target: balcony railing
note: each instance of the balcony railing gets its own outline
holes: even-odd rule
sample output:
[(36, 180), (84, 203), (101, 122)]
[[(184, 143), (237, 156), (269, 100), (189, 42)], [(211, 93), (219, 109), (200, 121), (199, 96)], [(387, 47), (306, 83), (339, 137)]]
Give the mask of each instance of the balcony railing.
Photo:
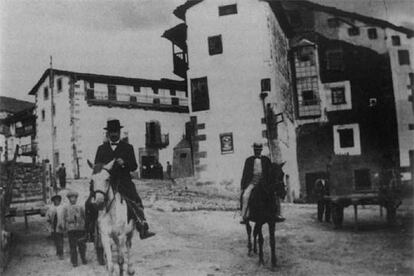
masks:
[(26, 156), (31, 156), (36, 155), (37, 151), (37, 144), (33, 142), (34, 143), (23, 145), (20, 146), (20, 154)]
[(116, 93), (116, 100), (109, 99), (107, 91), (96, 91), (90, 89), (87, 90), (86, 99), (89, 104), (94, 105), (98, 105), (117, 106), (131, 108), (140, 108), (167, 111), (184, 112), (188, 112), (188, 98), (170, 97), (154, 95), (144, 95), (137, 93)]
[(318, 99), (313, 99), (311, 100), (304, 100), (297, 102), (299, 103), (298, 105), (299, 117), (320, 117), (322, 113), (321, 109), (320, 100)]
[(15, 129), (15, 136), (17, 137), (21, 137), (30, 135), (34, 134), (34, 126), (32, 125), (25, 125), (27, 126), (20, 127)]
[(158, 137), (161, 139), (149, 139), (148, 133), (146, 136), (146, 146), (150, 148), (164, 148), (168, 146), (169, 144), (169, 134), (162, 134)]
[(186, 60), (186, 57), (184, 52), (176, 52), (178, 53), (174, 53), (173, 56), (174, 74), (175, 74), (183, 78), (186, 78), (186, 73), (188, 69), (188, 64)]

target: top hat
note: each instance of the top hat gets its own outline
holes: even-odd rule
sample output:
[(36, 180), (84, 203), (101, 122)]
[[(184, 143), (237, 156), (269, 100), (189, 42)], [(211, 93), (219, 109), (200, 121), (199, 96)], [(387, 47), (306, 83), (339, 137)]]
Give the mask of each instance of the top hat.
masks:
[(252, 147), (255, 149), (263, 149), (263, 147), (262, 143), (254, 142), (256, 143), (253, 143)]
[(73, 196), (78, 197), (78, 192), (71, 190), (66, 194), (67, 199), (68, 198), (69, 198)]
[(55, 201), (53, 200), (57, 199), (61, 200), (63, 198), (59, 195), (57, 194), (51, 197), (51, 201)]
[(121, 126), (119, 120), (115, 119), (112, 119), (107, 121), (107, 125), (104, 129), (110, 132), (111, 131), (116, 131), (120, 130), (123, 126)]

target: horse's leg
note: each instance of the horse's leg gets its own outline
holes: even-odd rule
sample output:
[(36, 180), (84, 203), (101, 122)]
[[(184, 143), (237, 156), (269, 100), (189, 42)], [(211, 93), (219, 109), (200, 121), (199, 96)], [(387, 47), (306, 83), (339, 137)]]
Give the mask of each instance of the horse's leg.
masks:
[(124, 265), (126, 264), (127, 265), (126, 271), (125, 269), (123, 270), (128, 272), (126, 273), (131, 276), (135, 274), (135, 269), (134, 271), (131, 255), (131, 251), (132, 241), (133, 231), (131, 231), (131, 232), (127, 234), (126, 245), (126, 255), (125, 253), (126, 259)]
[(112, 260), (111, 243), (111, 239), (107, 233), (102, 233), (102, 230), (101, 233), (101, 238), (102, 246), (103, 246), (106, 258), (106, 262), (107, 266), (108, 274), (110, 276), (112, 275), (114, 269)]
[(253, 250), (256, 255), (257, 253), (257, 244), (258, 228), (255, 227), (253, 233)]
[(275, 243), (275, 222), (270, 222), (268, 223), (269, 229), (269, 238), (271, 253), (271, 260), (272, 268), (276, 267), (276, 260)]
[(258, 235), (259, 247), (259, 265), (263, 265), (264, 264), (263, 253), (263, 246), (264, 240), (262, 230), (262, 224), (260, 223), (256, 223), (255, 228), (257, 227), (258, 228), (254, 230), (257, 231)]
[(121, 274), (120, 266), (119, 264), (120, 256), (122, 253), (120, 250), (120, 246), (119, 237), (115, 236), (116, 235), (111, 235), (110, 242), (111, 240), (111, 246), (112, 259), (111, 259), (113, 267), (113, 275), (118, 276)]
[(249, 221), (246, 221), (246, 228), (248, 239), (248, 255), (251, 256), (252, 248), (251, 235), (252, 229), (250, 224)]

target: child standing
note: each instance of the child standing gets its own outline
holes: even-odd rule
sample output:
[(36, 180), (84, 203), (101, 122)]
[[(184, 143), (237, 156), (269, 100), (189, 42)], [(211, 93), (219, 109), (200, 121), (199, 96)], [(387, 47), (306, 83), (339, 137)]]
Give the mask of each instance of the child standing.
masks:
[(67, 231), (68, 235), (70, 251), (72, 265), (75, 267), (78, 265), (78, 256), (77, 258), (78, 249), (83, 264), (87, 263), (85, 255), (86, 251), (85, 234), (85, 212), (83, 206), (77, 205), (78, 192), (73, 191), (69, 191), (66, 196), (69, 200), (69, 204), (65, 207), (63, 216), (64, 226)]
[(55, 244), (56, 250), (56, 255), (60, 258), (58, 259), (63, 259), (63, 243), (64, 235), (63, 230), (64, 230), (58, 222), (59, 221), (61, 221), (62, 211), (61, 203), (62, 199), (63, 198), (59, 195), (54, 195), (50, 200), (54, 203), (53, 204), (48, 210), (46, 215), (47, 217), (47, 221), (49, 222), (50, 226), (51, 236)]

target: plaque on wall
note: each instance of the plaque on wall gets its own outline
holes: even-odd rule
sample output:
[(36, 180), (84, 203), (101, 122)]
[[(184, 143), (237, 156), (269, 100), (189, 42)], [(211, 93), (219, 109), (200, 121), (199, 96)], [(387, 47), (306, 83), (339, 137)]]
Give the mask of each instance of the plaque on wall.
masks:
[(233, 139), (232, 133), (222, 133), (224, 134), (220, 134), (220, 138), (221, 152), (223, 154), (232, 153), (234, 152)]

